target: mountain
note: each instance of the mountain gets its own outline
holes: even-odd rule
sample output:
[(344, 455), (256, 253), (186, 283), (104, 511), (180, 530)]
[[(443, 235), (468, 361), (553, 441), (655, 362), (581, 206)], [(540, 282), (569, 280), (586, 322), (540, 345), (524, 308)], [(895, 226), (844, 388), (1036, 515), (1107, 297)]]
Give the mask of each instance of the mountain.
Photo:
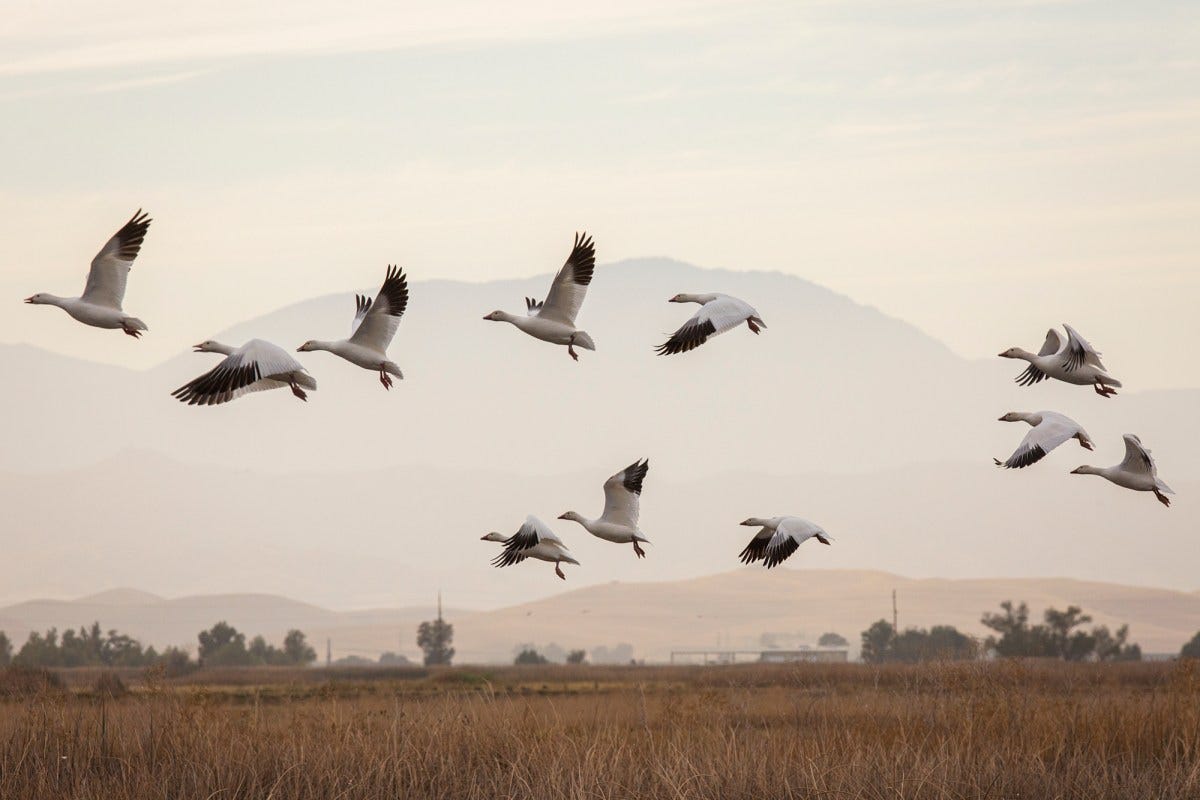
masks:
[[(20, 389), (0, 394), (0, 415), (12, 422), (0, 466), (17, 472), (93, 464), (127, 449), (153, 450), (186, 461), (270, 471), (367, 469), (402, 465), (457, 469), (485, 468), (530, 475), (624, 464), (639, 456), (670, 457), (683, 477), (740, 469), (792, 476), (804, 472), (858, 472), (940, 461), (984, 461), (1019, 441), (1020, 430), (994, 422), (1004, 411), (1054, 408), (1077, 417), (1101, 443), (1101, 458), (1120, 460), (1120, 434), (1133, 430), (1154, 448), (1168, 480), (1200, 477), (1187, 454), (1200, 445), (1199, 391), (1128, 393), (1107, 402), (1085, 388), (1047, 384), (1023, 390), (1011, 382), (1021, 365), (1010, 361), (968, 362), (910, 325), (796, 277), (776, 273), (706, 270), (659, 258), (599, 266), (580, 320), (599, 346), (574, 364), (562, 349), (531, 339), (505, 324), (480, 319), (493, 308), (522, 309), (524, 296), (544, 296), (550, 276), (475, 284), (435, 281), (412, 283), (412, 301), (391, 352), (407, 378), (385, 393), (371, 374), (323, 352), (301, 356), (321, 386), (306, 405), (278, 392), (215, 408), (188, 408), (170, 398), (168, 392), (213, 365), (215, 356), (186, 352), (144, 373), (93, 365), (19, 345), (0, 346), (0, 364)], [(696, 308), (665, 303), (675, 292), (725, 290), (753, 301), (770, 326), (760, 337), (740, 328), (683, 357), (657, 358), (651, 350)], [(194, 340), (215, 337), (237, 343), (257, 335), (293, 348), (309, 338), (338, 338), (347, 332), (354, 307), (351, 291), (283, 308), (225, 331), (197, 331)], [(1036, 347), (1043, 331), (1024, 331), (1012, 343)]]
[[(459, 663), (504, 662), (519, 643), (589, 649), (629, 643), (638, 658), (665, 662), (671, 650), (714, 649), (761, 650), (764, 634), (783, 647), (814, 643), (822, 632), (841, 632), (857, 650), (858, 634), (875, 620), (891, 617), (891, 592), (897, 591), (900, 627), (950, 624), (975, 635), (986, 635), (979, 618), (1005, 600), (1027, 601), (1036, 620), (1047, 606), (1081, 605), (1098, 623), (1114, 628), (1129, 623), (1132, 637), (1148, 652), (1174, 652), (1200, 628), (1200, 598), (1193, 593), (1060, 578), (1030, 579), (912, 579), (881, 571), (778, 568), (774, 570), (742, 569), (680, 581), (613, 582), (563, 592), (541, 600), (487, 611), (445, 610), (445, 616), (454, 626)], [(260, 633), (277, 642), (288, 628), (300, 628), (323, 655), (324, 640), (331, 639), (334, 657), (351, 654), (376, 657), (385, 650), (400, 651), (415, 659), (419, 654), (414, 643), (416, 626), (436, 612), (430, 607), (338, 612), (270, 595), (215, 595), (100, 607), (90, 597), (75, 601), (36, 601), (0, 609), (0, 626), (20, 643), (30, 629), (78, 627), (97, 618), (105, 628), (115, 628), (160, 647), (172, 644), (194, 645), (196, 632), (223, 618), (250, 636)]]

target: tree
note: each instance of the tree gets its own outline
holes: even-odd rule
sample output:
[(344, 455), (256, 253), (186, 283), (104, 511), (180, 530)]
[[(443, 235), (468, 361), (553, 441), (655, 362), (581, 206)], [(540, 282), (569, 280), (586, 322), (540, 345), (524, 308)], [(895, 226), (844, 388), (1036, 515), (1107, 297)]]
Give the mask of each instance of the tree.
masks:
[(1063, 660), (1072, 661), (1082, 661), (1095, 651), (1096, 640), (1093, 635), (1076, 629), (1093, 620), (1090, 616), (1082, 613), (1082, 608), (1071, 604), (1064, 612), (1053, 608), (1047, 608), (1044, 613), (1046, 636), (1053, 653)]
[(316, 651), (307, 643), (305, 634), (299, 630), (293, 629), (286, 634), (283, 645), (283, 654), (288, 664), (297, 665), (306, 665), (315, 661), (317, 657)]
[[(1200, 659), (1200, 631), (1198, 631), (1189, 642), (1185, 643), (1181, 649), (1180, 654), (1180, 658), (1191, 658)], [(2, 657), (2, 652), (0, 652), (0, 657)]]
[(251, 657), (246, 648), (245, 636), (224, 621), (220, 621), (207, 631), (203, 631), (198, 634), (200, 663), (204, 666), (233, 666), (246, 665), (251, 662)]
[(539, 665), (549, 663), (546, 658), (531, 647), (524, 647), (518, 654), (514, 660), (514, 664), (519, 665)]
[(417, 643), (424, 653), (424, 662), (426, 666), (451, 664), (455, 651), (451, 646), (453, 638), (453, 625), (445, 622), (442, 616), (440, 593), (438, 603), (438, 615), (436, 620), (420, 623), (417, 635)]
[(845, 647), (849, 644), (848, 640), (839, 634), (834, 632), (828, 632), (821, 635), (818, 640), (818, 646), (825, 647)]
[(581, 649), (571, 650), (566, 657), (566, 663), (571, 664), (583, 664), (586, 659), (586, 651)]
[(1123, 626), (1114, 633), (1105, 626), (1095, 626), (1090, 631), (1082, 628), (1093, 619), (1084, 613), (1080, 607), (1072, 605), (1063, 610), (1048, 608), (1043, 612), (1043, 624), (1030, 625), (1027, 605), (1023, 602), (1017, 607), (1009, 600), (1001, 604), (1002, 614), (984, 613), (981, 622), (1001, 635), (987, 638), (987, 647), (1004, 657), (1050, 657), (1069, 661), (1100, 660), (1141, 660), (1141, 649), (1136, 643), (1128, 643), (1128, 626)]
[(8, 666), (12, 662), (13, 648), (12, 643), (4, 631), (0, 631), (0, 667)]
[(861, 634), (861, 657), (864, 662), (871, 663), (882, 663), (887, 659), (895, 633), (893, 626), (885, 620), (880, 619)]
[(386, 651), (380, 655), (378, 663), (382, 666), (410, 666), (412, 662), (406, 656), (390, 651)]

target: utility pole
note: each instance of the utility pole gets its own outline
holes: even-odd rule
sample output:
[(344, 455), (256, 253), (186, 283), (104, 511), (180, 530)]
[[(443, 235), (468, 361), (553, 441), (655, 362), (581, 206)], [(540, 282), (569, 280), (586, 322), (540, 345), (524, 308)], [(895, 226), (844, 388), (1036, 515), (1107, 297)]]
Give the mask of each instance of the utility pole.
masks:
[(898, 635), (898, 623), (897, 600), (897, 593), (895, 589), (892, 590), (893, 622), (893, 627), (894, 635)]
[(331, 638), (327, 638), (326, 645), (326, 666), (327, 668), (331, 666)]

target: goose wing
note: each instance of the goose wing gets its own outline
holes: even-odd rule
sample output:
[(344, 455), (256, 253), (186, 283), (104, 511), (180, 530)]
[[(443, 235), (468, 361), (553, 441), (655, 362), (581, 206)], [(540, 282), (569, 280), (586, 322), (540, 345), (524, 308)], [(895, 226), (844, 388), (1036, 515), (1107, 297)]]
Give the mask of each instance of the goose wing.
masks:
[[(250, 392), (273, 388), (281, 388), (287, 384), (287, 376), (294, 372), (303, 371), (304, 367), (283, 349), (271, 343), (255, 339), (238, 348), (227, 356), (211, 370), (173, 391), (172, 396), (189, 405), (215, 405), (228, 402)], [(305, 381), (306, 387), (315, 388), (315, 381)]]
[(564, 547), (562, 541), (547, 525), (537, 518), (530, 515), (518, 531), (511, 537), (505, 541), (503, 551), (492, 560), (493, 566), (504, 567), (519, 563), (527, 557), (527, 552), (541, 543), (546, 542), (552, 543), (560, 547)]
[(1074, 329), (1069, 325), (1064, 325), (1068, 335), (1066, 347), (1064, 370), (1070, 372), (1085, 364), (1093, 366), (1100, 370), (1106, 369), (1100, 359), (1100, 353)]
[(648, 459), (635, 462), (609, 478), (604, 484), (605, 504), (601, 519), (605, 521), (633, 529), (637, 529), (640, 509), (640, 497), (643, 481), (648, 471)]
[(357, 310), (349, 341), (383, 353), (391, 343), (408, 303), (409, 291), (406, 277), (400, 268), (389, 265), (385, 280), (374, 300), (361, 295), (356, 297)]
[(85, 288), (81, 299), (88, 303), (121, 310), (129, 271), (140, 250), (151, 220), (140, 208), (128, 222), (111, 237), (92, 260)]
[(1062, 347), (1063, 341), (1061, 336), (1056, 329), (1052, 328), (1048, 331), (1043, 345), (1037, 354), (1040, 356), (1056, 355)]
[(756, 314), (755, 310), (745, 302), (727, 295), (721, 295), (703, 305), (664, 343), (655, 348), (659, 355), (666, 355), (687, 352), (699, 346), (715, 336), (731, 330)]
[(763, 563), (769, 569), (781, 563), (791, 556), (803, 542), (810, 538), (816, 537), (824, 543), (829, 544), (832, 539), (818, 526), (803, 519), (788, 517), (781, 522), (765, 547)]
[(1126, 448), (1125, 456), (1119, 467), (1124, 471), (1134, 473), (1144, 473), (1152, 476), (1156, 476), (1156, 466), (1150, 451), (1142, 445), (1138, 436), (1126, 433), (1123, 437)]
[(774, 533), (768, 528), (762, 527), (755, 535), (739, 555), (740, 560), (745, 564), (749, 564), (764, 559), (767, 547)]
[(537, 316), (574, 326), (576, 318), (586, 295), (587, 289), (592, 279), (595, 263), (595, 253), (593, 240), (586, 233), (581, 234), (576, 233), (572, 252), (553, 281), (551, 288), (544, 302), (536, 312)]
[(1038, 462), (1054, 449), (1082, 432), (1082, 428), (1072, 420), (1060, 415), (1042, 412), (1043, 418), (1041, 422), (1029, 430), (1011, 456), (1004, 462), (994, 459), (996, 465), (1009, 469), (1020, 469)]

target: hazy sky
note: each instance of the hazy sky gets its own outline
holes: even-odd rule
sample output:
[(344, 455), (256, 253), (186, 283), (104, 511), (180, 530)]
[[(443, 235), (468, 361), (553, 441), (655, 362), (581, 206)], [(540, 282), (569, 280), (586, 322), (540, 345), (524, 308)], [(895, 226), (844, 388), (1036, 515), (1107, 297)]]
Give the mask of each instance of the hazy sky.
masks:
[[(90, 358), (146, 367), (229, 325), (311, 295), (367, 288), (390, 261), (406, 264), (412, 277), (478, 280), (546, 272), (560, 263), (577, 228), (595, 233), (600, 261), (665, 254), (704, 266), (779, 270), (807, 277), (918, 325), (966, 356), (989, 356), (1014, 343), (1035, 349), (1048, 325), (1071, 320), (1103, 350), (1125, 355), (1118, 375), (1137, 387), (1197, 386), (1199, 320), (1200, 289), (1200, 5), (1180, 2), (771, 2), (441, 3), (135, 3), (31, 2), (7, 3), (0, 32), (0, 291), (10, 312), (0, 315), (0, 341), (27, 341)], [(101, 243), (140, 205), (156, 217), (125, 305), (151, 325), (144, 341), (80, 328), (56, 310), (21, 307), (18, 300), (35, 291), (78, 294), (88, 262)]]

